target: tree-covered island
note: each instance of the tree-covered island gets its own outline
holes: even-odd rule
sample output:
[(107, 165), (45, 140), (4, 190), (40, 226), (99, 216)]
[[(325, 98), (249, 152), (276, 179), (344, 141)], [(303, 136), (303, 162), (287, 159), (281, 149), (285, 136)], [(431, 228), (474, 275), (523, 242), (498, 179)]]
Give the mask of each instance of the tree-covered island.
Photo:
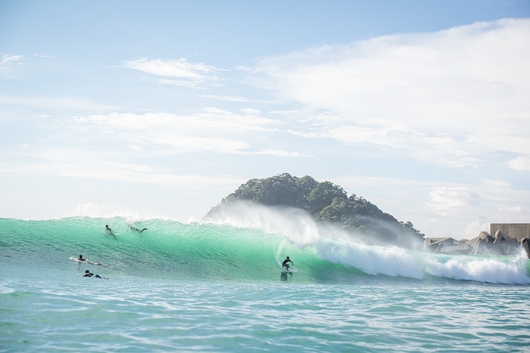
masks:
[(253, 202), (273, 207), (293, 207), (302, 209), (308, 212), (316, 222), (335, 224), (351, 235), (369, 244), (393, 245), (408, 248), (419, 248), (423, 247), (424, 234), (414, 228), (411, 222), (401, 222), (391, 215), (380, 210), (377, 206), (365, 199), (354, 194), (348, 196), (343, 188), (328, 181), (320, 182), (309, 176), (298, 178), (286, 173), (263, 179), (252, 179), (243, 184), (235, 191), (222, 200), (220, 204), (209, 211), (207, 217), (213, 215), (227, 203), (241, 200)]

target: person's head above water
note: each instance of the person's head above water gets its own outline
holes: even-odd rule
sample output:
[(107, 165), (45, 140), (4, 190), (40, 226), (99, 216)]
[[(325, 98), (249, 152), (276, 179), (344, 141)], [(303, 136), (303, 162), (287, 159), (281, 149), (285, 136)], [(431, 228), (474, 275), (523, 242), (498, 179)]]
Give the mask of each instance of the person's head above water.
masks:
[(287, 256), (286, 259), (289, 259), (289, 256)]
[(79, 259), (82, 259), (84, 257), (81, 255), (79, 255)]
[(85, 273), (89, 273), (89, 270), (86, 270)]

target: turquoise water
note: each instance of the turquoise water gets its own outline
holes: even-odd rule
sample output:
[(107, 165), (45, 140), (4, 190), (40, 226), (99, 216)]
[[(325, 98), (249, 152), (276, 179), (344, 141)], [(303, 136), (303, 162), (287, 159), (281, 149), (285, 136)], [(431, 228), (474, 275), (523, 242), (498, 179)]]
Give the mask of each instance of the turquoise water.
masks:
[[(183, 223), (165, 220), (130, 220), (123, 218), (71, 218), (41, 221), (0, 219), (0, 352), (77, 352), (81, 351), (108, 352), (245, 352), (249, 351), (328, 352), (507, 352), (528, 351), (530, 319), (530, 263), (524, 255), (496, 257), (444, 256), (400, 249), (360, 245), (338, 230), (320, 228), (303, 216), (288, 214), (260, 214), (259, 218), (244, 217), (213, 223)], [(293, 274), (282, 278), (280, 264), (289, 255), (295, 264)], [(87, 269), (109, 279), (86, 278), (81, 275)], [(79, 255), (104, 265), (95, 265), (73, 261)], [(128, 229), (128, 224), (149, 229), (141, 234)], [(104, 225), (109, 223), (116, 237), (104, 233)]]

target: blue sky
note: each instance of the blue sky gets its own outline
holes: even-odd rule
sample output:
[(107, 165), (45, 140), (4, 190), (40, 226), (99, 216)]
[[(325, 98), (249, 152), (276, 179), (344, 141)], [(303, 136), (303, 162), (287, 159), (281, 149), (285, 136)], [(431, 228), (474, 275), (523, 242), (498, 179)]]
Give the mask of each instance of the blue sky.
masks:
[(4, 1), (0, 3), (0, 149), (0, 217), (43, 219), (80, 215), (97, 216), (161, 217), (195, 222), (224, 197), (250, 178), (263, 178), (286, 172), (299, 177), (310, 175), (320, 181), (329, 180), (370, 201), (402, 221), (409, 221), (429, 236), (475, 237), (492, 222), (530, 222), (530, 1), (77, 1)]

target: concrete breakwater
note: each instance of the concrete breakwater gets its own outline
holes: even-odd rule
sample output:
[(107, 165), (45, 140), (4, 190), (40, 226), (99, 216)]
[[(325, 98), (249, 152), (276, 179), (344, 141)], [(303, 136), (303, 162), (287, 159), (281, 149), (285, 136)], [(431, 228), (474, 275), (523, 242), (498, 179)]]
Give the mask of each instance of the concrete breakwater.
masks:
[(465, 239), (459, 240), (450, 237), (442, 238), (425, 238), (424, 245), (424, 250), (429, 252), (448, 254), (485, 255), (514, 255), (519, 253), (523, 248), (530, 259), (530, 223), (492, 223), (490, 226), (490, 232), (483, 231), (475, 238), (469, 240)]

